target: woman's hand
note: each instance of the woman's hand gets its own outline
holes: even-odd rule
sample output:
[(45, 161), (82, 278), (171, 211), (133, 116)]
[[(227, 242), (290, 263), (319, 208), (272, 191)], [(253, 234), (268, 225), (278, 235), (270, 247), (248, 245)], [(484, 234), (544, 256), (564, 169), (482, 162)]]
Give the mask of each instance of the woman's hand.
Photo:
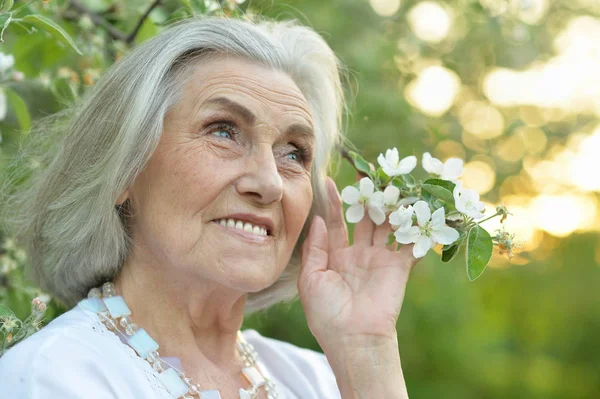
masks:
[(325, 352), (344, 346), (346, 342), (355, 349), (363, 343), (366, 347), (375, 342), (396, 342), (396, 323), (401, 309), (410, 270), (417, 261), (412, 254), (412, 245), (403, 247), (396, 251), (397, 242), (387, 246), (388, 236), (392, 231), (388, 221), (377, 227), (367, 215), (355, 226), (353, 246), (349, 246), (347, 228), (344, 220), (342, 202), (334, 182), (328, 177), (328, 189), (330, 200), (329, 220), (326, 225), (322, 218), (315, 216), (312, 222), (309, 234), (302, 248), (302, 268), (298, 283), (300, 297), (311, 331)]

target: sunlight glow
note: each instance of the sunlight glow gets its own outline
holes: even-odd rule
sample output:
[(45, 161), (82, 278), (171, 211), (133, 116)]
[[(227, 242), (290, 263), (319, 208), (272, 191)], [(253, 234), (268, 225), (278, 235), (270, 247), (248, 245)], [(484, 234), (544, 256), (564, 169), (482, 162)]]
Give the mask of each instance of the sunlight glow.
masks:
[(600, 70), (600, 20), (589, 16), (580, 16), (572, 19), (554, 41), (554, 47), (557, 55), (542, 63), (536, 62), (523, 71), (504, 68), (495, 68), (488, 72), (483, 81), (483, 92), (491, 102), (499, 106), (508, 107), (522, 105), (531, 105), (551, 109), (562, 109), (574, 114), (583, 112), (600, 115), (600, 76), (597, 71)]
[(410, 103), (424, 113), (433, 116), (441, 116), (453, 105), (461, 85), (460, 79), (456, 73), (448, 69), (441, 66), (431, 66), (422, 70), (416, 79), (410, 82), (405, 90), (405, 96)]
[(481, 101), (468, 101), (461, 109), (459, 113), (459, 118), (462, 125), (466, 131), (481, 139), (491, 139), (500, 136), (504, 130), (504, 119), (502, 115), (496, 108)]
[(399, 9), (401, 4), (401, 0), (370, 0), (371, 6), (376, 13), (381, 16), (386, 17), (394, 15)]
[(465, 164), (463, 175), (461, 179), (466, 187), (475, 190), (480, 194), (484, 194), (490, 191), (494, 187), (496, 179), (495, 171), (493, 169), (488, 163), (480, 161), (472, 161)]
[(416, 36), (423, 41), (434, 43), (438, 43), (447, 37), (452, 27), (452, 16), (449, 10), (436, 2), (428, 1), (424, 1), (417, 4), (409, 11), (407, 16), (410, 27)]

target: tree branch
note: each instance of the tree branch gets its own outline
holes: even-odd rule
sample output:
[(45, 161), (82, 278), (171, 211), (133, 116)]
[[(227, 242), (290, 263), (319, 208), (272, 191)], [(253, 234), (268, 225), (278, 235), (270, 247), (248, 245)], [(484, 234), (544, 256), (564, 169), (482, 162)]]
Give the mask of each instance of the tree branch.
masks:
[[(94, 24), (103, 28), (106, 30), (111, 38), (122, 41), (128, 44), (132, 44), (143, 24), (149, 15), (155, 8), (161, 4), (161, 0), (154, 0), (139, 19), (135, 27), (131, 33), (127, 34), (124, 33), (115, 27), (102, 16), (92, 11), (78, 0), (69, 0), (70, 7), (79, 14), (88, 15)], [(69, 17), (71, 16), (67, 15), (65, 16)]]
[(72, 8), (80, 14), (84, 14), (89, 16), (92, 21), (95, 25), (103, 27), (113, 39), (127, 42), (128, 36), (116, 28), (103, 17), (96, 13), (92, 11), (84, 5), (78, 0), (70, 0), (70, 7)]
[(129, 44), (130, 44), (134, 41), (137, 34), (141, 28), (144, 22), (149, 15), (152, 11), (154, 9), (161, 4), (161, 0), (154, 0), (154, 1), (146, 10), (139, 20), (136, 26), (132, 32), (128, 35), (125, 41)]

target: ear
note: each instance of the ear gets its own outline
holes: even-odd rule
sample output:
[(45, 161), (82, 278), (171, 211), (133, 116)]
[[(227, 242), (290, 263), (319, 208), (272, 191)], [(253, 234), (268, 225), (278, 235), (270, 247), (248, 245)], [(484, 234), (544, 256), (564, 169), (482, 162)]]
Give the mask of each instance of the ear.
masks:
[(119, 197), (116, 202), (115, 205), (118, 206), (122, 205), (129, 197), (129, 189), (126, 189)]

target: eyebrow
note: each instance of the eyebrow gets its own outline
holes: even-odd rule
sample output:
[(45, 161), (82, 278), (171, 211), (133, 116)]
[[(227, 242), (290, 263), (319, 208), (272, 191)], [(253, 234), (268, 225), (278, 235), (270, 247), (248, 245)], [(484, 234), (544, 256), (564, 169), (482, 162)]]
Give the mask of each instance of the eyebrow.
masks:
[[(225, 97), (218, 97), (207, 100), (206, 104), (212, 104), (224, 107), (242, 117), (247, 124), (254, 124), (257, 118), (253, 112), (244, 106), (236, 102)], [(315, 134), (312, 128), (304, 124), (295, 123), (289, 126), (286, 131), (286, 135), (293, 133), (314, 138)]]

